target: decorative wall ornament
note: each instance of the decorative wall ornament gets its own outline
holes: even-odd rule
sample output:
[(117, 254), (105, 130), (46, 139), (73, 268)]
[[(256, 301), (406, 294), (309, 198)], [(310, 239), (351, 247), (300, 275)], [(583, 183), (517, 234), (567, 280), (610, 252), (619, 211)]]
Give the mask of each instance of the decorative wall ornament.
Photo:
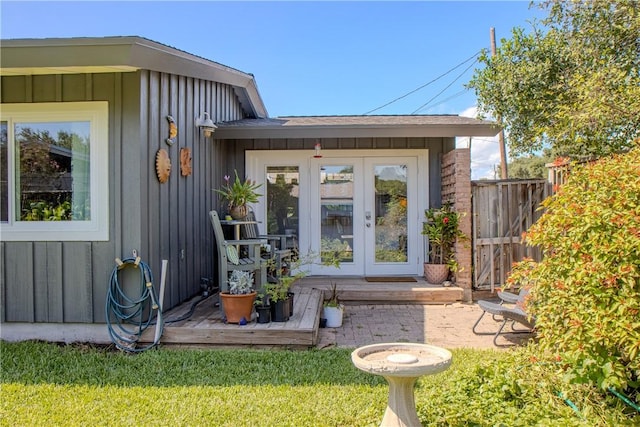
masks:
[(169, 136), (165, 141), (169, 146), (173, 145), (175, 141), (173, 139), (177, 136), (178, 130), (175, 121), (172, 116), (168, 115), (166, 117), (169, 123)]
[(190, 176), (192, 173), (192, 159), (191, 152), (190, 148), (181, 148), (180, 153), (181, 176)]
[(165, 149), (159, 149), (156, 155), (156, 171), (158, 179), (160, 183), (166, 183), (170, 175), (171, 169), (171, 162), (168, 153)]

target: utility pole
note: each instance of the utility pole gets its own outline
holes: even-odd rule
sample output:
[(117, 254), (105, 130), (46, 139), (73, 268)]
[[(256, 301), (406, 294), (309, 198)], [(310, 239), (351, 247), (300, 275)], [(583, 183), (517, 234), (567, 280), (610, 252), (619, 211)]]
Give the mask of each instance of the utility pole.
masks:
[[(506, 148), (504, 138), (504, 132), (501, 130), (498, 135), (499, 142), (500, 156), (500, 165), (501, 179), (508, 179), (507, 163), (506, 152)], [(490, 29), (491, 51), (493, 58), (496, 54), (495, 30), (492, 26)], [(500, 116), (496, 117), (499, 124), (502, 125), (502, 120)]]

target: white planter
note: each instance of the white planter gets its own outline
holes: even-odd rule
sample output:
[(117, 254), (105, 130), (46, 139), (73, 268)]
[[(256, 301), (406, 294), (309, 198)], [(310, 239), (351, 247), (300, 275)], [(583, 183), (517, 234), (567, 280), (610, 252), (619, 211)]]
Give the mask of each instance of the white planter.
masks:
[(323, 315), (325, 319), (327, 319), (326, 327), (334, 328), (342, 326), (343, 312), (344, 310), (342, 305), (336, 307), (331, 307), (325, 306), (323, 309)]

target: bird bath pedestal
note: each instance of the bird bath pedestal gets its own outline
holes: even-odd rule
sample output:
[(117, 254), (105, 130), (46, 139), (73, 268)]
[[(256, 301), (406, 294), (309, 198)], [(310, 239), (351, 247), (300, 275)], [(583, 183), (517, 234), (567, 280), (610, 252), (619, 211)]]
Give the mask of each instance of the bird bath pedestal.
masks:
[(415, 382), (420, 376), (438, 373), (447, 369), (450, 365), (452, 356), (450, 352), (442, 348), (425, 344), (411, 343), (383, 343), (360, 347), (353, 351), (351, 356), (353, 364), (363, 371), (382, 376), (386, 379), (389, 385), (388, 404), (381, 425), (387, 427), (412, 427), (421, 426), (416, 410), (413, 390)]

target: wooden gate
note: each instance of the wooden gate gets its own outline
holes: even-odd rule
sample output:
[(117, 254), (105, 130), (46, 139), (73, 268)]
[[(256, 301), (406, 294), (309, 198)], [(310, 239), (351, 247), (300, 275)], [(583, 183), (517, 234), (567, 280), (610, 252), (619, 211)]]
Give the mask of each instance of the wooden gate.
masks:
[(474, 289), (489, 289), (493, 292), (497, 286), (503, 286), (513, 263), (526, 257), (541, 260), (541, 250), (522, 244), (521, 235), (541, 216), (540, 204), (551, 192), (550, 184), (545, 180), (483, 180), (481, 181), (472, 181), (472, 235), (474, 275)]

